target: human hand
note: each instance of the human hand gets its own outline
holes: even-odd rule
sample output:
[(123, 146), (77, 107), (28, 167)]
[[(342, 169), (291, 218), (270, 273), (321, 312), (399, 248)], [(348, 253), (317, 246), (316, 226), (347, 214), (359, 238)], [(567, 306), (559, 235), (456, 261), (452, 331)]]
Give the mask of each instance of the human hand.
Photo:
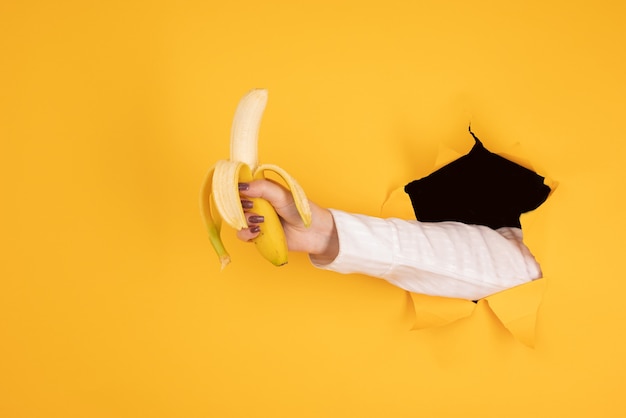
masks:
[(249, 227), (237, 232), (237, 237), (244, 241), (249, 241), (255, 238), (259, 233), (258, 224), (264, 220), (255, 213), (251, 201), (245, 198), (263, 198), (271, 204), (279, 215), (285, 234), (289, 251), (307, 252), (313, 261), (321, 265), (331, 263), (338, 254), (339, 246), (337, 233), (332, 213), (327, 209), (310, 202), (312, 217), (311, 226), (305, 227), (296, 207), (291, 193), (283, 186), (271, 180), (263, 179), (240, 184), (240, 193), (242, 197), (242, 204)]

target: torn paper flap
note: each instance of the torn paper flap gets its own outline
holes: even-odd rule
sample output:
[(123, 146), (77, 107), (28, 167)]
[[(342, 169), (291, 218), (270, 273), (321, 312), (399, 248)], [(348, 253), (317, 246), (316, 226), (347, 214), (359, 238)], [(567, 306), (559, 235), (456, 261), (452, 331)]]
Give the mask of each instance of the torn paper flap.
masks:
[[(545, 288), (545, 279), (541, 279), (503, 291), (485, 298), (488, 302), (489, 308), (508, 331), (520, 342), (530, 347), (534, 347), (537, 314)], [(415, 313), (415, 322), (412, 328), (414, 330), (443, 326), (472, 315), (476, 308), (476, 304), (468, 300), (432, 296), (410, 293)], [(405, 192), (404, 185), (399, 185), (391, 190), (382, 205), (380, 213), (382, 218), (397, 218), (411, 220), (415, 220), (415, 215), (409, 195)], [(460, 157), (459, 153), (441, 145), (435, 164), (435, 169), (446, 165)], [(520, 144), (516, 144), (506, 155), (517, 155), (518, 164), (530, 169), (529, 158), (523, 154)], [(556, 187), (556, 182), (549, 180), (548, 184)]]

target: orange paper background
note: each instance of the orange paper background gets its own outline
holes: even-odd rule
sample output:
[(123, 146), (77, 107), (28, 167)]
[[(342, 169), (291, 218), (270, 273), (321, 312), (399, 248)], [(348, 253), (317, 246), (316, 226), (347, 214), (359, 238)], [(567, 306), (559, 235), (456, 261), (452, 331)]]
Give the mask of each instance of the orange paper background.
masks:
[[(0, 101), (2, 258), (0, 268), (0, 417), (520, 417), (625, 416), (625, 283), (620, 266), (624, 248), (624, 181), (626, 86), (624, 3), (619, 1), (574, 2), (556, 1), (325, 1), (24, 1), (0, 4)], [(471, 316), (442, 327), (411, 331), (415, 318), (410, 297), (383, 281), (361, 276), (344, 276), (314, 269), (303, 254), (293, 254), (288, 266), (276, 269), (228, 232), (225, 238), (234, 262), (221, 274), (200, 219), (197, 196), (204, 172), (218, 159), (227, 158), (230, 125), (237, 100), (252, 87), (268, 87), (270, 99), (261, 130), (260, 159), (281, 165), (296, 177), (313, 200), (323, 205), (377, 216), (389, 192), (431, 170), (442, 147), (463, 153), (469, 148), (468, 123), (491, 151), (510, 150), (518, 144), (538, 171), (560, 182), (557, 190), (541, 208), (523, 219), (527, 242), (542, 264), (547, 287), (538, 312), (534, 350), (516, 340), (482, 302)]]

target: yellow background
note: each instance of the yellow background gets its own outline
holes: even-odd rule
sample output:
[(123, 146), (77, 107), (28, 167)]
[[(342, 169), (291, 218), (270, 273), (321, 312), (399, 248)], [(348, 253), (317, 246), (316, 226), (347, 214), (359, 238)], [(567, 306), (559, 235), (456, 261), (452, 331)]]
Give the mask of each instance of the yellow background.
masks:
[[(0, 417), (556, 417), (622, 417), (626, 412), (626, 365), (624, 256), (626, 61), (626, 9), (624, 1), (336, 1), (23, 1), (0, 3), (1, 260), (0, 265)], [(235, 261), (221, 274), (200, 219), (197, 196), (204, 172), (218, 159), (227, 158), (230, 124), (238, 98), (252, 87), (267, 87), (271, 96), (261, 129), (260, 158), (291, 171), (314, 201), (326, 206), (377, 215), (389, 191), (431, 171), (441, 147), (465, 153), (471, 145), (468, 123), (491, 151), (520, 147), (540, 172), (559, 182), (557, 190), (541, 208), (524, 219), (526, 238), (542, 265), (547, 286), (539, 311), (534, 350), (518, 342), (481, 304), (471, 316), (443, 327), (411, 332), (415, 317), (408, 294), (379, 280), (315, 270), (302, 254), (292, 254), (290, 264), (277, 270), (228, 232), (225, 239)]]

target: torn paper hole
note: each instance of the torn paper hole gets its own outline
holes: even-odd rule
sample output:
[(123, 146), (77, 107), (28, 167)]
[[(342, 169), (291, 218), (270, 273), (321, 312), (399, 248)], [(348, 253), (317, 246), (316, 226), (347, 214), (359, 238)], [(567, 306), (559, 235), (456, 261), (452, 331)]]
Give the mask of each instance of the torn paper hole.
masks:
[[(542, 299), (545, 287), (545, 279), (540, 279), (486, 297), (489, 307), (504, 326), (517, 340), (530, 347), (534, 347), (535, 337), (535, 328), (537, 312)], [(417, 330), (437, 326), (443, 326), (469, 316), (474, 312), (476, 305), (469, 300), (439, 297), (410, 293), (415, 311), (415, 322), (413, 329)], [(555, 181), (536, 175), (524, 155), (518, 143), (506, 154), (501, 153), (495, 157), (498, 164), (506, 157), (505, 164), (511, 163), (521, 167), (520, 173), (536, 183), (530, 193), (536, 193), (529, 198), (535, 199), (531, 204), (532, 209), (540, 205), (557, 186)], [(395, 217), (405, 219), (415, 219), (418, 211), (410, 197), (405, 191), (404, 185), (399, 185), (391, 190), (381, 206), (381, 218)], [(433, 173), (454, 163), (462, 157), (459, 153), (441, 146), (435, 165)], [(514, 216), (504, 220), (505, 223), (519, 222), (519, 215), (524, 212), (524, 206), (514, 208), (518, 211), (517, 218)], [(492, 158), (492, 154), (484, 148), (478, 139), (474, 135), (480, 154), (489, 153), (486, 158)], [(452, 215), (462, 217), (456, 221), (465, 221), (462, 211)], [(465, 170), (472, 169), (471, 165), (463, 167)], [(432, 197), (435, 189), (431, 188), (430, 192)], [(470, 220), (465, 223), (481, 223)], [(452, 172), (452, 176), (460, 174)], [(515, 171), (519, 169), (512, 166)], [(445, 178), (443, 184), (445, 188)]]

